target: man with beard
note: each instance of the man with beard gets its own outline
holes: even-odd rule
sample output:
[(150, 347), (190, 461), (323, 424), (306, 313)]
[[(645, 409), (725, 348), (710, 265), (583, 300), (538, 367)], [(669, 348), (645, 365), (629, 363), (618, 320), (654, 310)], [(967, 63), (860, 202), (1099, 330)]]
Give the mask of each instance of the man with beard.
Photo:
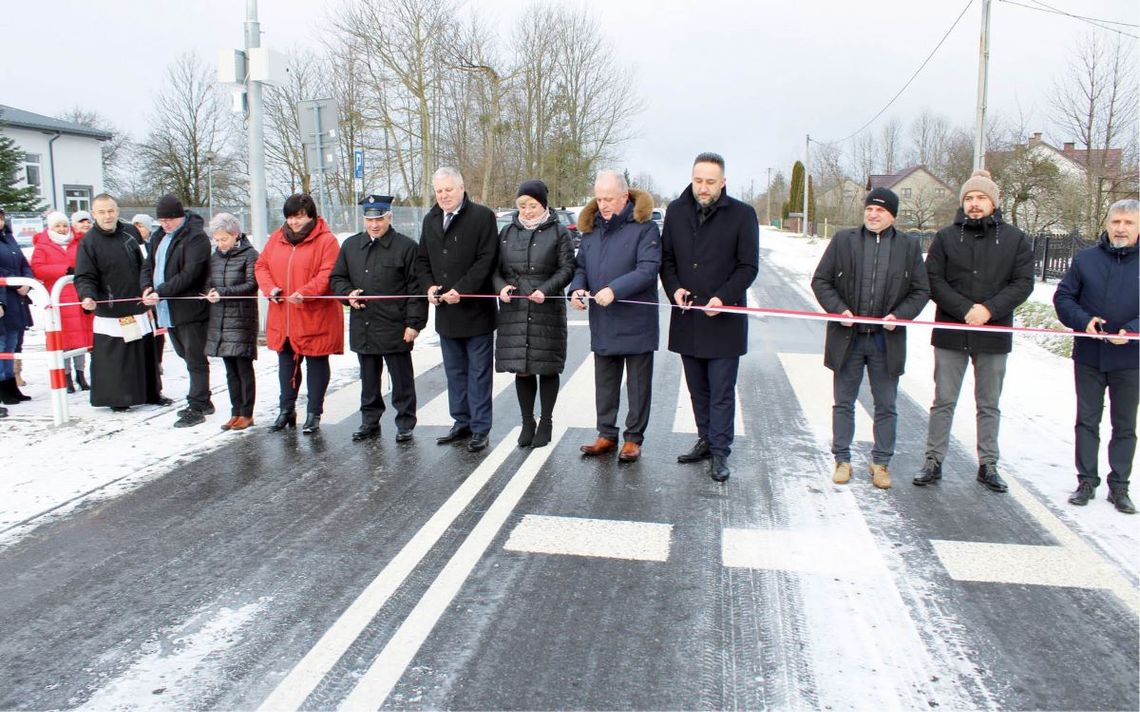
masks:
[(758, 273), (758, 222), (754, 208), (726, 195), (723, 157), (713, 153), (701, 153), (694, 161), (691, 184), (667, 209), (662, 237), (662, 262), (661, 277), (665, 290), (679, 308), (671, 310), (668, 349), (680, 354), (698, 431), (698, 440), (691, 450), (677, 457), (682, 464), (710, 459), (709, 474), (714, 481), (723, 482), (731, 475), (727, 462), (735, 431), (735, 388), (740, 357), (748, 351), (748, 317), (744, 314), (723, 313), (701, 309), (728, 306), (746, 306), (746, 291)]
[(150, 268), (138, 244), (138, 236), (130, 226), (120, 221), (117, 201), (107, 193), (94, 197), (92, 207), (96, 222), (83, 239), (77, 255), (74, 283), (84, 309), (95, 312), (93, 327), (94, 335), (91, 371), (91, 405), (109, 407), (114, 411), (127, 411), (131, 406), (145, 403), (168, 405), (174, 402), (160, 394), (153, 336), (154, 328), (143, 300), (153, 293)]
[(1098, 472), (1100, 429), (1106, 389), (1109, 395), (1112, 433), (1107, 450), (1110, 471), (1107, 477), (1109, 492), (1107, 499), (1120, 513), (1135, 514), (1136, 509), (1129, 496), (1129, 481), (1136, 449), (1137, 406), (1140, 401), (1140, 342), (1123, 338), (1126, 334), (1140, 332), (1140, 258), (1137, 246), (1140, 233), (1140, 201), (1125, 198), (1110, 206), (1105, 222), (1106, 231), (1101, 235), (1096, 247), (1083, 250), (1075, 255), (1067, 273), (1054, 294), (1054, 303), (1059, 319), (1073, 330), (1105, 335), (1103, 339), (1075, 338), (1072, 351), (1077, 401), (1077, 416), (1075, 428), (1075, 461), (1079, 487), (1068, 500), (1072, 505), (1083, 506), (1095, 497), (1095, 489), (1100, 483)]
[[(1034, 261), (1032, 245), (1020, 229), (1003, 221), (999, 205), (999, 189), (986, 170), (976, 170), (960, 189), (960, 206), (953, 224), (937, 232), (925, 261), (933, 301), (937, 307), (935, 321), (972, 325), (1012, 325), (1014, 310), (1032, 294)], [(1012, 333), (934, 329), (931, 342), (935, 349), (935, 397), (930, 413), (924, 465), (912, 483), (920, 487), (940, 481), (942, 464), (947, 453), (953, 416), (967, 365), (972, 362), (975, 386), (976, 415), (977, 481), (994, 492), (1006, 492), (1007, 486), (998, 473), (999, 404), (1008, 355), (1012, 349)]]

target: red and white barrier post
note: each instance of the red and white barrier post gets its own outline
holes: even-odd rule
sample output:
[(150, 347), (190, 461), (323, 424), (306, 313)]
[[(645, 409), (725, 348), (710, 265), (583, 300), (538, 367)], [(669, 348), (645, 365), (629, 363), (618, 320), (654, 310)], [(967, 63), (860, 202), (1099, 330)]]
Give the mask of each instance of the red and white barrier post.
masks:
[[(58, 426), (66, 424), (69, 418), (66, 396), (66, 379), (63, 364), (63, 342), (59, 310), (55, 305), (58, 301), (58, 293), (50, 295), (40, 281), (25, 277), (0, 277), (0, 287), (29, 287), (32, 302), (41, 309), (46, 318), (45, 331), (46, 350), (49, 368), (49, 380), (51, 388), (51, 400), (54, 425)], [(56, 290), (61, 289), (62, 279), (57, 281)]]

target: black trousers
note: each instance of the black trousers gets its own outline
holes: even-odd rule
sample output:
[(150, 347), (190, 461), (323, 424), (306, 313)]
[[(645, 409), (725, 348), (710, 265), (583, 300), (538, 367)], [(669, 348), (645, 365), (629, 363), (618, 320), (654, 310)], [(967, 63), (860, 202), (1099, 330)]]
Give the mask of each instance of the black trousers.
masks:
[(361, 420), (364, 425), (377, 425), (385, 409), (385, 405), (381, 391), (382, 376), (385, 362), (387, 364), (392, 383), (391, 401), (396, 410), (395, 425), (401, 431), (414, 429), (417, 422), (416, 412), (417, 404), (413, 366), (410, 352), (399, 352), (382, 355), (358, 353), (361, 379)]
[(231, 415), (252, 418), (255, 399), (255, 380), (253, 359), (241, 357), (223, 357), (226, 373), (228, 390), (231, 403)]
[(1104, 397), (1107, 389), (1110, 400), (1110, 418), (1112, 433), (1107, 451), (1110, 468), (1107, 481), (1110, 488), (1127, 487), (1137, 444), (1136, 430), (1138, 401), (1140, 397), (1140, 368), (1106, 372), (1074, 361), (1077, 402), (1077, 415), (1075, 427), (1075, 462), (1079, 481), (1089, 481), (1094, 487), (1100, 484), (1098, 469), (1101, 418), (1104, 410)]
[(307, 399), (307, 412), (316, 415), (323, 414), (323, 403), (330, 380), (329, 356), (303, 356), (294, 352), (287, 338), (279, 354), (278, 371), (280, 391), (279, 404), (280, 411), (294, 412), (298, 393), (303, 381), (302, 362), (306, 362), (308, 376)]
[(598, 435), (613, 440), (617, 440), (618, 430), (616, 426), (618, 410), (620, 405), (620, 390), (623, 373), (625, 372), (628, 408), (623, 439), (641, 445), (649, 420), (652, 384), (653, 352), (643, 354), (623, 355), (606, 355), (594, 354), (595, 368), (595, 392)]
[(705, 359), (689, 356), (682, 356), (682, 363), (699, 436), (707, 440), (712, 454), (727, 457), (731, 452), (735, 431), (735, 391), (739, 361), (739, 357), (710, 359)]
[(209, 366), (205, 351), (206, 336), (208, 321), (199, 321), (168, 328), (167, 333), (177, 356), (183, 359), (186, 364), (190, 382), (187, 400), (189, 407), (201, 410), (210, 403)]

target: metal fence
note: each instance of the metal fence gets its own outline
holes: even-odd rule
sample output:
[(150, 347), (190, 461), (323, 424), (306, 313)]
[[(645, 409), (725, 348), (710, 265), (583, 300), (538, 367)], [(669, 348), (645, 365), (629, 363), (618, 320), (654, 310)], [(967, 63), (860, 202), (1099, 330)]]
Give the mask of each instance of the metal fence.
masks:
[[(1068, 234), (1041, 233), (1029, 236), (1032, 243), (1034, 255), (1034, 274), (1042, 281), (1049, 279), (1061, 279), (1067, 271), (1075, 254), (1081, 250), (1095, 245), (1095, 240), (1090, 241), (1082, 237), (1076, 230)], [(909, 233), (920, 238), (922, 242), (923, 252), (928, 252), (935, 233), (936, 232), (913, 232)]]

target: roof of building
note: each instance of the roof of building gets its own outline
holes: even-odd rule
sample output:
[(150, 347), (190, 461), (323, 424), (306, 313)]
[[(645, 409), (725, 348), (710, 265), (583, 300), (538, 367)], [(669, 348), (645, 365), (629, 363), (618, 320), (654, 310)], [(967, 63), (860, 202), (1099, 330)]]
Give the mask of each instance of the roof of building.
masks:
[[(1062, 148), (1058, 148), (1043, 140), (1041, 132), (1031, 134), (1027, 142), (1018, 147), (1028, 149), (1036, 147), (1044, 148), (1065, 159), (1085, 171), (1103, 172), (1105, 177), (1119, 177), (1124, 174), (1122, 149), (1117, 148), (1107, 149), (1077, 149), (1074, 142), (1066, 142)], [(1012, 156), (1016, 149), (1011, 150), (1002, 150), (986, 151), (987, 163), (992, 159), (1003, 159)]]
[(5, 125), (13, 127), (48, 132), (59, 132), (65, 134), (88, 137), (100, 140), (110, 140), (114, 137), (110, 132), (47, 116), (0, 104), (0, 125)]
[(868, 176), (866, 190), (872, 190), (880, 187), (891, 188), (907, 177), (920, 170), (925, 172), (950, 191), (950, 187), (943, 181), (936, 176), (923, 165), (915, 165), (897, 174), (887, 175), (881, 174)]

